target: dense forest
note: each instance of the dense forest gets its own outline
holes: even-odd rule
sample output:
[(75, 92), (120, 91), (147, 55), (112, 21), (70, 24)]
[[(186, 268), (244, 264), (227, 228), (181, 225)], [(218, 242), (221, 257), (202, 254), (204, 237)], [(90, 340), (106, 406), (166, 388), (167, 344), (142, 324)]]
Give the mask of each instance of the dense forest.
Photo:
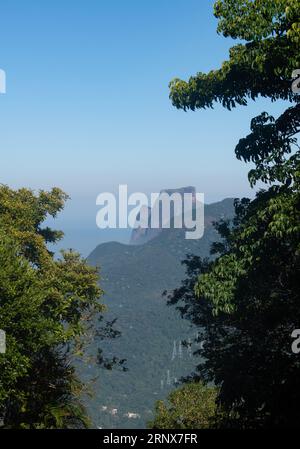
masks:
[[(144, 428), (153, 417), (154, 406), (157, 399), (164, 398), (181, 380), (192, 372), (201, 358), (195, 358), (191, 356), (199, 345), (196, 341), (199, 329), (182, 319), (175, 309), (168, 307), (166, 297), (163, 292), (176, 286), (184, 277), (184, 266), (181, 262), (190, 252), (202, 258), (210, 257), (210, 245), (219, 238), (213, 223), (223, 218), (230, 219), (234, 216), (233, 199), (226, 199), (221, 202), (205, 205), (205, 233), (200, 241), (196, 239), (186, 240), (184, 229), (161, 229), (159, 234), (153, 233), (151, 240), (144, 243), (142, 238), (141, 244), (122, 244), (115, 242), (102, 243), (88, 256), (88, 261), (92, 266), (101, 267), (101, 285), (105, 293), (102, 298), (107, 307), (106, 318), (111, 321), (115, 320), (115, 327), (121, 332), (117, 339), (102, 341), (102, 348), (108, 355), (126, 359), (126, 371), (115, 370), (99, 372), (98, 367), (91, 363), (88, 369), (85, 364), (80, 366), (80, 373), (83, 379), (92, 379), (99, 375), (93, 386), (94, 394), (86, 403), (95, 426), (105, 428)], [(89, 350), (92, 354), (96, 349), (92, 342)]]

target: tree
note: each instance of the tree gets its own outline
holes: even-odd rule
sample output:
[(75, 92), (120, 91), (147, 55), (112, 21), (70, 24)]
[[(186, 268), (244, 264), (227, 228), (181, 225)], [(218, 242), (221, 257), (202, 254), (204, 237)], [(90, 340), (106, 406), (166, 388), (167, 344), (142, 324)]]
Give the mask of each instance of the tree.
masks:
[(225, 36), (246, 41), (245, 45), (241, 43), (230, 49), (229, 60), (224, 62), (220, 69), (211, 71), (207, 74), (199, 73), (187, 82), (175, 78), (170, 84), (170, 97), (174, 105), (185, 110), (212, 107), (215, 102), (219, 102), (225, 107), (230, 109), (239, 105), (246, 105), (248, 99), (255, 99), (261, 96), (275, 100), (280, 99), (293, 100), (294, 96), (291, 90), (291, 79), (293, 71), (300, 68), (300, 60), (299, 47), (300, 43), (299, 0), (217, 0), (214, 6), (214, 13), (219, 22), (217, 31)]
[(247, 41), (232, 47), (228, 61), (224, 62), (221, 69), (192, 77), (188, 83), (176, 79), (171, 84), (171, 99), (177, 108), (192, 109), (212, 107), (214, 102), (219, 102), (229, 109), (241, 105), (246, 105), (249, 98), (254, 100), (260, 96), (291, 101), (291, 105), (276, 119), (265, 112), (251, 121), (251, 133), (239, 142), (235, 149), (236, 155), (241, 160), (254, 163), (254, 168), (248, 173), (251, 186), (262, 180), (267, 189), (259, 191), (253, 201), (245, 199), (235, 202), (236, 217), (233, 223), (220, 222), (217, 226), (223, 240), (213, 245), (214, 260), (209, 263), (200, 260), (197, 269), (202, 272), (195, 284), (195, 296), (192, 291), (182, 297), (185, 304), (184, 313), (206, 331), (206, 342), (203, 352), (205, 362), (198, 367), (200, 377), (206, 381), (213, 381), (219, 388), (218, 403), (226, 413), (223, 426), (248, 427), (286, 427), (298, 425), (300, 414), (298, 408), (299, 399), (300, 360), (291, 350), (291, 332), (300, 325), (299, 289), (300, 221), (300, 200), (299, 183), (300, 179), (299, 150), (297, 135), (300, 130), (300, 98), (292, 89), (292, 72), (300, 67), (300, 0), (220, 0), (215, 3), (215, 14), (219, 21), (218, 31), (227, 36)]
[(149, 427), (155, 429), (205, 429), (217, 426), (217, 410), (216, 403), (217, 389), (213, 387), (208, 387), (200, 383), (193, 382), (182, 386), (176, 390), (172, 391), (168, 397), (166, 402), (162, 401), (158, 401), (156, 405), (156, 415), (154, 421), (149, 423)]
[(56, 188), (49, 192), (40, 191), (38, 195), (27, 189), (13, 190), (5, 186), (0, 186), (0, 328), (6, 332), (6, 354), (0, 354), (0, 413), (4, 418), (5, 427), (22, 428), (34, 428), (79, 427), (88, 425), (88, 419), (80, 401), (80, 395), (84, 387), (78, 379), (72, 362), (81, 352), (87, 334), (91, 332), (92, 318), (103, 313), (104, 308), (99, 299), (102, 293), (98, 285), (99, 276), (97, 270), (91, 267), (74, 251), (63, 252), (57, 260), (47, 247), (47, 242), (55, 243), (63, 234), (42, 225), (48, 215), (55, 217), (62, 208), (67, 197), (62, 191)]

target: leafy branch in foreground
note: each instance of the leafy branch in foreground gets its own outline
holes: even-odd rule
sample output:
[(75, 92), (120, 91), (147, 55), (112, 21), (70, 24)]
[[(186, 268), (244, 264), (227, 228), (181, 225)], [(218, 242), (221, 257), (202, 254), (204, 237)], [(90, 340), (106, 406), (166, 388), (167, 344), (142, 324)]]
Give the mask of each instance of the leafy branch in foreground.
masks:
[(158, 401), (156, 405), (156, 415), (154, 421), (149, 423), (149, 427), (155, 429), (204, 429), (216, 427), (217, 411), (216, 401), (217, 393), (217, 389), (213, 387), (208, 387), (200, 383), (195, 382), (184, 385), (170, 393), (166, 401)]
[(262, 96), (273, 100), (289, 100), (292, 104), (276, 119), (265, 112), (252, 120), (250, 134), (238, 142), (235, 155), (241, 160), (255, 164), (248, 175), (252, 187), (258, 182), (264, 182), (267, 189), (258, 191), (254, 200), (235, 200), (236, 216), (233, 223), (220, 222), (216, 225), (222, 239), (211, 247), (214, 258), (211, 262), (190, 259), (187, 266), (192, 269), (182, 287), (171, 293), (170, 301), (179, 305), (181, 312), (204, 332), (206, 342), (201, 353), (205, 361), (199, 365), (196, 376), (207, 383), (212, 382), (218, 387), (217, 405), (222, 411), (220, 425), (226, 427), (250, 428), (257, 427), (297, 427), (300, 418), (299, 409), (300, 394), (299, 390), (300, 360), (291, 350), (291, 332), (300, 327), (300, 259), (300, 172), (298, 134), (300, 130), (299, 96), (292, 91), (292, 72), (300, 67), (300, 0), (218, 0), (215, 4), (215, 14), (219, 21), (218, 31), (225, 36), (246, 41), (235, 46), (230, 51), (229, 60), (224, 62), (220, 69), (206, 74), (198, 74), (186, 82), (177, 79), (171, 82), (170, 96), (174, 105), (185, 110), (210, 107), (217, 102), (230, 109)]
[(54, 217), (62, 210), (67, 197), (61, 190), (56, 188), (49, 192), (42, 191), (37, 195), (28, 189), (12, 190), (6, 186), (0, 186), (0, 328), (6, 332), (7, 349), (5, 354), (0, 354), (0, 413), (4, 418), (4, 426), (10, 428), (34, 428), (79, 427), (88, 425), (88, 419), (79, 399), (84, 388), (77, 376), (72, 360), (77, 357), (89, 332), (94, 318), (102, 314), (104, 308), (99, 299), (103, 293), (98, 285), (99, 276), (97, 270), (91, 267), (76, 252), (70, 251), (62, 252), (61, 257), (56, 260), (47, 247), (47, 242), (55, 243), (62, 237), (62, 233), (41, 225), (49, 215)]

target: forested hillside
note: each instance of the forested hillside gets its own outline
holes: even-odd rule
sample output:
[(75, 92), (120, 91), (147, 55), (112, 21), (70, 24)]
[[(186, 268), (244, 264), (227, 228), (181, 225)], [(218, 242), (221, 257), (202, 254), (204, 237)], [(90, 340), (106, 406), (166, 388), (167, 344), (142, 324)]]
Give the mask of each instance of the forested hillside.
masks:
[[(184, 268), (180, 262), (190, 253), (197, 254), (203, 257), (209, 256), (210, 244), (217, 239), (217, 234), (212, 225), (213, 221), (226, 217), (230, 218), (233, 214), (233, 200), (227, 199), (217, 203), (205, 206), (205, 232), (202, 240), (185, 240), (184, 230), (174, 229), (165, 229), (154, 239), (142, 245), (125, 245), (113, 242), (100, 245), (91, 254), (88, 259), (89, 263), (101, 267), (101, 284), (105, 292), (104, 301), (108, 307), (107, 319), (118, 318), (115, 327), (122, 332), (120, 337), (101, 346), (113, 355), (127, 359), (127, 373), (116, 369), (109, 372), (102, 372), (94, 386), (96, 396), (89, 401), (89, 408), (92, 414), (94, 425), (102, 427), (143, 427), (146, 421), (151, 420), (155, 401), (168, 393), (174, 386), (174, 379), (188, 374), (194, 369), (196, 362), (190, 355), (190, 351), (183, 344), (180, 352), (180, 342), (195, 337), (196, 330), (191, 328), (189, 324), (180, 318), (176, 311), (166, 305), (166, 299), (162, 297), (163, 290), (175, 288), (184, 276)], [(91, 364), (82, 368), (84, 377), (92, 378), (95, 373), (95, 367)], [(138, 415), (132, 419), (125, 416), (129, 411)], [(174, 357), (174, 341), (177, 355)], [(168, 370), (171, 382), (168, 386)]]

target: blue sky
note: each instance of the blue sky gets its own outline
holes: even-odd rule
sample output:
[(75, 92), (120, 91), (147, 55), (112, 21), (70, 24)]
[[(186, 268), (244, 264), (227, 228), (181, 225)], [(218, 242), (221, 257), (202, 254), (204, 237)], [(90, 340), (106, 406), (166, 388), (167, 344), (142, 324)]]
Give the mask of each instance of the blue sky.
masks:
[(264, 110), (279, 112), (282, 105), (263, 101), (229, 112), (216, 105), (214, 110), (184, 113), (173, 108), (168, 97), (168, 83), (173, 77), (187, 78), (198, 71), (206, 71), (218, 67), (227, 56), (232, 42), (216, 34), (217, 22), (212, 13), (212, 0), (59, 0), (46, 1), (2, 0), (0, 14), (0, 68), (5, 70), (7, 75), (7, 94), (0, 96), (0, 114), (1, 182), (14, 187), (26, 186), (36, 189), (60, 186), (73, 198), (57, 224), (69, 234), (67, 243), (76, 247), (77, 233), (85, 229), (94, 231), (93, 241), (78, 246), (85, 253), (94, 246), (94, 240), (103, 241), (103, 235), (95, 229), (96, 195), (104, 191), (117, 191), (119, 184), (128, 184), (129, 191), (156, 192), (161, 189), (195, 185), (199, 192), (204, 192), (207, 202), (217, 201), (225, 197), (252, 195), (246, 176), (248, 167), (234, 158), (234, 148), (237, 140), (248, 132), (250, 118)]

